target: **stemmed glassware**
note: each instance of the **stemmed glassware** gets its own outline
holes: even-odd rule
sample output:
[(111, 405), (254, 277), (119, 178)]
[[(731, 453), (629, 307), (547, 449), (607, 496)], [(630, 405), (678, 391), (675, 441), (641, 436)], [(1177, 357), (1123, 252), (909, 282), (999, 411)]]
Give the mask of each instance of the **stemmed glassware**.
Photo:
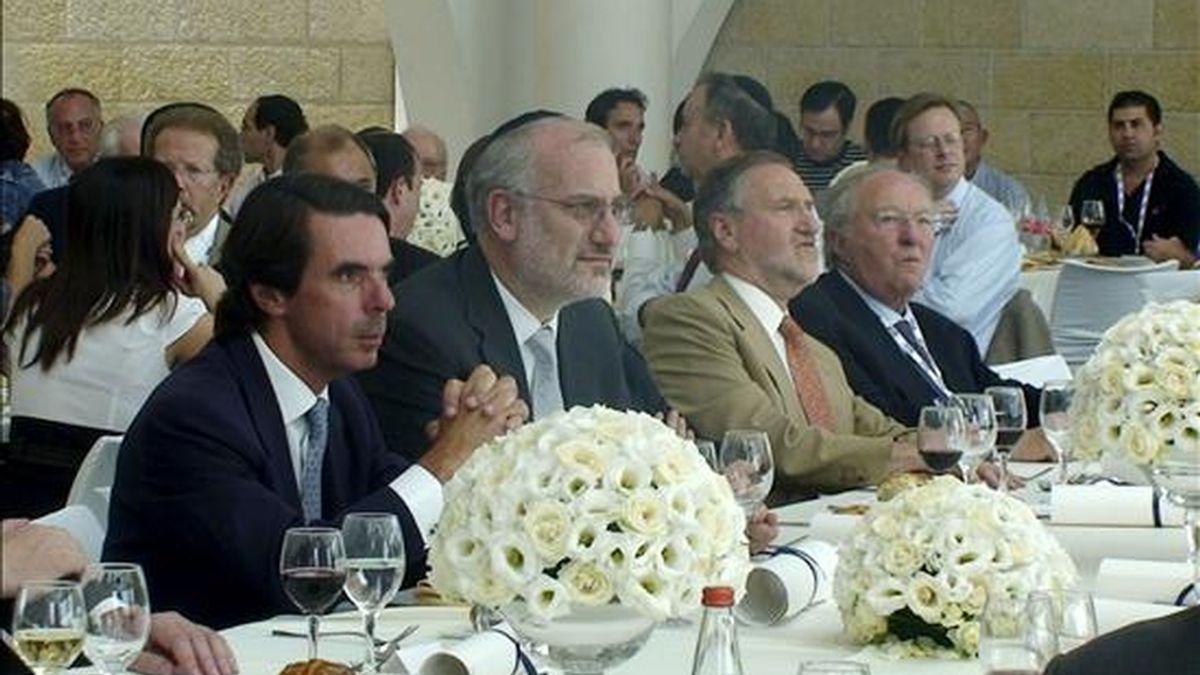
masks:
[(985, 392), (992, 400), (996, 415), (996, 451), (1000, 459), (1000, 492), (1007, 492), (1009, 476), (1008, 467), (1008, 459), (1026, 427), (1027, 417), (1023, 390), (1016, 387), (995, 386), (986, 388)]
[(718, 457), (715, 442), (705, 439), (696, 439), (695, 444), (699, 453), (704, 459), (709, 467), (715, 471), (719, 471)]
[(1039, 400), (1039, 407), (1041, 426), (1056, 455), (1059, 465), (1058, 484), (1066, 484), (1068, 480), (1068, 462), (1071, 454), (1070, 437), (1071, 423), (1070, 408), (1074, 393), (1074, 382), (1067, 380), (1053, 380), (1045, 383)]
[(1096, 238), (1105, 221), (1105, 212), (1103, 200), (1083, 200), (1080, 212), (1080, 221), (1088, 230), (1091, 234), (1093, 238)]
[(37, 581), (24, 583), (20, 588), (15, 602), (12, 629), (16, 653), (36, 675), (55, 675), (70, 666), (82, 651), (85, 639), (86, 621), (85, 606), (79, 583), (71, 581)]
[(1089, 593), (1081, 591), (1035, 591), (1028, 596), (1027, 617), (1031, 624), (1052, 631), (1057, 654), (1062, 654), (1081, 646), (1098, 635), (1098, 626), (1093, 596)]
[(319, 626), (319, 615), (329, 609), (340, 595), (346, 578), (344, 563), (345, 557), (341, 532), (335, 528), (317, 527), (299, 527), (286, 530), (281, 552), (280, 567), (284, 591), (295, 605), (308, 616), (308, 659), (317, 658), (317, 641)]
[(357, 607), (363, 619), (363, 629), (367, 646), (363, 673), (376, 673), (378, 667), (375, 656), (375, 629), (378, 613), (395, 595), (403, 578), (405, 569), (405, 554), (404, 543), (398, 518), (391, 513), (357, 513), (347, 515), (343, 522), (342, 537), (346, 555), (343, 564), (346, 573), (344, 588), (347, 595)]
[(742, 507), (748, 517), (752, 516), (770, 492), (773, 483), (774, 473), (773, 462), (769, 439), (765, 432), (754, 430), (729, 430), (725, 434), (721, 444), (718, 460), (720, 468), (719, 472), (726, 477), (732, 487), (735, 498)]
[(1046, 627), (1030, 620), (1027, 601), (1023, 599), (1014, 599), (997, 595), (988, 599), (980, 619), (979, 659), (983, 672), (988, 675), (1039, 675), (1057, 652), (1056, 635)]
[(133, 563), (96, 563), (87, 566), (82, 579), (82, 591), (87, 610), (87, 639), (84, 647), (87, 656), (105, 675), (125, 672), (144, 647), (150, 631), (151, 611), (145, 579), (141, 566)]
[(928, 467), (935, 472), (942, 473), (957, 465), (964, 482), (968, 482), (968, 469), (964, 460), (963, 448), (966, 442), (966, 427), (963, 413), (959, 408), (951, 406), (925, 406), (920, 410), (918, 424), (918, 451)]
[(995, 409), (991, 397), (985, 394), (954, 394), (950, 400), (950, 404), (960, 409), (964, 419), (964, 426), (963, 460), (973, 469), (981, 459), (989, 454), (995, 445), (997, 434)]

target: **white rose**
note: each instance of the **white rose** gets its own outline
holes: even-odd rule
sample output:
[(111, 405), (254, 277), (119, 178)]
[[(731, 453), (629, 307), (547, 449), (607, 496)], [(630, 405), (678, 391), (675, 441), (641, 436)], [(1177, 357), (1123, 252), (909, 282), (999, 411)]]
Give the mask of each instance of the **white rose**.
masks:
[(1148, 429), (1140, 423), (1131, 421), (1122, 427), (1120, 434), (1119, 443), (1125, 450), (1129, 459), (1137, 464), (1146, 465), (1157, 461), (1163, 446)]
[(980, 636), (980, 626), (978, 621), (967, 621), (962, 623), (949, 632), (948, 637), (962, 654), (973, 657), (978, 653)]
[(921, 567), (924, 561), (920, 551), (911, 543), (902, 539), (898, 539), (891, 542), (884, 548), (883, 559), (883, 568), (896, 577), (902, 577), (911, 574)]
[(611, 599), (614, 593), (613, 580), (602, 566), (592, 562), (582, 561), (573, 561), (564, 567), (560, 573), (559, 580), (566, 589), (572, 601), (585, 605), (595, 606), (605, 604)]
[(682, 449), (676, 448), (670, 448), (664, 452), (654, 465), (653, 470), (654, 479), (660, 486), (678, 484), (693, 472), (693, 465)]
[(604, 474), (607, 467), (607, 461), (603, 452), (593, 443), (584, 438), (577, 438), (563, 441), (554, 446), (554, 452), (564, 467), (571, 473), (598, 479)]
[(620, 519), (621, 524), (633, 532), (648, 536), (655, 536), (663, 534), (667, 528), (667, 508), (658, 492), (647, 489), (637, 489), (629, 493), (622, 508)]
[(553, 562), (565, 555), (568, 543), (568, 534), (571, 529), (570, 512), (564, 504), (553, 500), (539, 500), (529, 505), (523, 519), (524, 532), (529, 536), (538, 552), (545, 560)]

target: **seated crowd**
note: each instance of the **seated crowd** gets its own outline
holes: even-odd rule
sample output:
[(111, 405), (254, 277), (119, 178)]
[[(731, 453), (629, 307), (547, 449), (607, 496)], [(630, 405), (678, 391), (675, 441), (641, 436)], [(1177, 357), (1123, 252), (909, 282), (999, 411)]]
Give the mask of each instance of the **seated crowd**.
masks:
[[(768, 503), (780, 505), (923, 468), (912, 434), (920, 407), (1006, 382), (986, 364), (1002, 315), (1017, 291), (1021, 251), (1012, 213), (1029, 207), (1028, 191), (981, 157), (988, 135), (974, 106), (931, 93), (882, 100), (868, 110), (866, 150), (846, 138), (857, 100), (841, 82), (817, 82), (800, 100), (798, 137), (762, 85), (744, 76), (702, 75), (677, 111), (674, 141), (679, 167), (659, 181), (637, 163), (648, 100), (636, 90), (603, 91), (587, 109), (587, 122), (547, 110), (524, 114), (476, 142), (458, 164), (453, 198), (467, 241), (445, 259), (410, 242), (424, 177), (446, 178), (446, 146), (432, 130), (309, 128), (300, 104), (283, 95), (260, 96), (246, 110), (240, 134), (222, 114), (201, 103), (176, 103), (105, 126), (98, 97), (77, 87), (54, 94), (45, 108), (54, 154), (27, 166), (28, 134), (17, 106), (3, 101), (4, 344), (13, 418), (0, 507), (4, 518), (34, 517), (61, 507), (83, 456), (100, 435), (122, 435), (102, 557), (141, 563), (156, 607), (178, 613), (159, 614), (146, 657), (207, 673), (233, 672), (227, 646), (209, 630), (256, 620), (289, 610), (277, 571), (284, 530), (307, 523), (336, 524), (350, 511), (397, 513), (409, 553), (406, 584), (423, 576), (425, 545), (444, 508), (442, 486), (479, 445), (526, 422), (578, 405), (600, 404), (658, 415), (682, 434), (718, 440), (729, 429), (758, 428), (769, 434), (778, 473)], [(1200, 234), (1200, 188), (1159, 148), (1163, 111), (1145, 92), (1121, 92), (1107, 111), (1114, 158), (1080, 177), (1070, 200), (1103, 199), (1109, 216), (1098, 236), (1100, 251), (1196, 264)], [(78, 552), (51, 527), (5, 521), (5, 597), (15, 578), (78, 572)], [(763, 547), (777, 532), (774, 517), (763, 510), (746, 526), (751, 547)], [(1042, 458), (1041, 433), (1033, 428), (1018, 451)], [(1028, 410), (1036, 411), (1038, 390), (1025, 386)], [(262, 165), (239, 181), (244, 160)]]

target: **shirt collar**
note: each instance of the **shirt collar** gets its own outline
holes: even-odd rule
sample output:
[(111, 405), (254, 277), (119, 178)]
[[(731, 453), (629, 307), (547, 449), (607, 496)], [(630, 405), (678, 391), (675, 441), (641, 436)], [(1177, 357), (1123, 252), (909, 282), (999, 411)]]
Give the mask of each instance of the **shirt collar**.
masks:
[(971, 186), (970, 182), (964, 177), (960, 177), (954, 188), (950, 191), (945, 199), (953, 203), (956, 207), (960, 207), (964, 201), (967, 193)]
[(862, 288), (848, 275), (840, 269), (836, 271), (859, 296), (864, 302), (886, 327), (892, 327), (898, 321), (903, 320), (914, 322), (914, 317), (910, 305), (906, 303), (903, 314), (897, 311), (873, 296)]
[(723, 272), (721, 275), (731, 287), (741, 300), (747, 305), (751, 312), (762, 325), (769, 335), (777, 334), (785, 313), (770, 295), (755, 285), (727, 272)]
[(315, 403), (318, 398), (329, 399), (327, 386), (318, 394), (314, 394), (301, 378), (275, 354), (258, 332), (252, 334), (253, 342), (264, 365), (268, 378), (277, 400), (285, 427), (303, 416)]
[[(522, 345), (538, 330), (542, 327), (543, 323), (526, 308), (493, 272), (491, 275), (500, 296), (502, 303), (510, 322), (518, 345)], [(556, 335), (559, 312), (556, 310), (552, 317), (544, 324), (549, 326), (552, 332)]]
[(215, 240), (220, 216), (219, 210), (213, 216), (204, 228), (185, 241), (184, 247), (190, 258), (197, 264), (207, 264), (210, 256), (209, 254)]

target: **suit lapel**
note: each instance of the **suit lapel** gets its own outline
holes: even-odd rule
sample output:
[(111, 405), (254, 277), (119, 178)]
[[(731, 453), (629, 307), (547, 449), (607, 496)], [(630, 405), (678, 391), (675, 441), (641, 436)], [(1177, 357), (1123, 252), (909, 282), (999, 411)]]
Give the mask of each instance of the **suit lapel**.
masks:
[(747, 364), (747, 370), (753, 375), (756, 369), (764, 372), (775, 397), (782, 402), (789, 415), (804, 418), (799, 399), (789, 371), (780, 359), (774, 345), (760, 322), (724, 278), (718, 274), (707, 287), (732, 319), (738, 332), (735, 342), (746, 345), (746, 353), (742, 357), (755, 362)]
[(510, 323), (486, 261), (476, 245), (463, 251), (461, 264), (462, 290), (465, 296), (466, 318), (478, 337), (481, 361), (492, 367), (497, 373), (510, 375), (516, 380), (521, 398), (527, 401), (531, 400), (523, 360)]
[(243, 375), (240, 379), (251, 420), (268, 462), (268, 470), (275, 484), (280, 486), (283, 495), (296, 507), (300, 509), (300, 499), (290, 452), (277, 398), (271, 386), (264, 366), (251, 339), (247, 336), (235, 338), (226, 343), (231, 359)]

